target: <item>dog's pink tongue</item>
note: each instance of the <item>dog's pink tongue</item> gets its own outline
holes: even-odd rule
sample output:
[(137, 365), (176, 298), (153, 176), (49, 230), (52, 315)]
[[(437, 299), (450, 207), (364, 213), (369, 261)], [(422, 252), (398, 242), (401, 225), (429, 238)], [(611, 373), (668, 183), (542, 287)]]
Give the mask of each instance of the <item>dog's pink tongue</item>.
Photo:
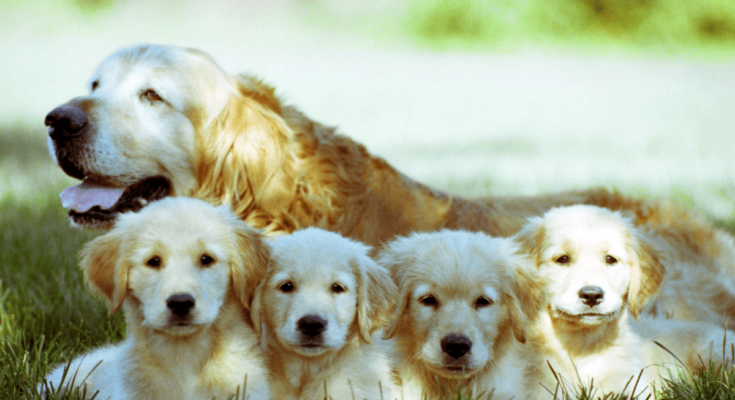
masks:
[(81, 213), (86, 212), (96, 205), (103, 209), (109, 209), (115, 205), (124, 192), (125, 188), (113, 188), (93, 184), (83, 181), (80, 185), (72, 186), (64, 189), (60, 195), (61, 202), (63, 207)]

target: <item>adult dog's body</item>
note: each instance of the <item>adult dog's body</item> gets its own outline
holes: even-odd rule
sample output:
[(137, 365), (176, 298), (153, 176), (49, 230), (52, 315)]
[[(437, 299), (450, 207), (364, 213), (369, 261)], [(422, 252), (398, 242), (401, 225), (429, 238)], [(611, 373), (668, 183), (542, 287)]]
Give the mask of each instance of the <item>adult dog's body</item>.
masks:
[[(565, 378), (569, 386), (575, 386), (580, 378), (584, 384), (594, 380), (595, 385), (606, 391), (615, 391), (632, 390), (638, 374), (643, 370), (637, 392), (658, 381), (661, 371), (655, 366), (665, 364), (669, 368), (676, 368), (676, 360), (652, 341), (658, 341), (672, 350), (694, 372), (700, 365), (700, 358), (721, 362), (729, 352), (723, 353), (722, 342), (725, 331), (716, 325), (651, 318), (637, 318), (650, 299), (654, 299), (669, 267), (676, 270), (679, 260), (670, 258), (669, 249), (651, 241), (619, 213), (593, 206), (578, 205), (552, 209), (542, 217), (533, 218), (516, 236), (522, 247), (535, 262), (548, 292), (548, 301), (529, 341), (530, 351), (547, 359), (559, 375)], [(555, 381), (550, 371), (530, 366), (553, 393)], [(540, 389), (536, 396), (540, 398), (547, 393)], [(731, 341), (734, 333), (727, 331)]]
[(526, 366), (540, 364), (541, 360), (523, 349), (526, 338), (526, 329), (540, 313), (543, 293), (533, 265), (517, 252), (518, 246), (509, 239), (489, 237), (482, 233), (443, 231), (434, 233), (419, 233), (387, 243), (378, 256), (378, 262), (389, 268), (401, 292), (401, 299), (392, 327), (384, 333), (403, 387), (403, 399), (412, 400), (454, 398), (461, 392), (464, 398), (484, 398), (493, 391), (493, 399), (523, 399), (532, 384), (525, 377)]
[[(98, 399), (174, 400), (224, 398), (239, 393), (251, 399), (270, 399), (264, 363), (255, 333), (247, 321), (246, 309), (259, 278), (265, 273), (268, 252), (260, 233), (241, 222), (224, 206), (218, 209), (196, 199), (177, 198), (164, 200), (136, 214), (124, 214), (110, 232), (89, 242), (82, 252), (81, 265), (90, 286), (108, 300), (112, 313), (123, 307), (129, 332), (123, 342), (96, 350), (72, 361), (64, 386), (69, 386), (71, 376), (76, 375), (74, 385), (86, 384), (90, 396), (99, 390)], [(59, 389), (65, 366), (60, 366), (46, 379)]]
[(262, 328), (261, 340), (270, 375), (273, 399), (299, 399), (308, 400), (324, 398), (345, 399), (353, 398), (374, 400), (398, 398), (388, 358), (381, 347), (372, 343), (373, 333), (386, 325), (397, 300), (397, 290), (387, 271), (368, 257), (368, 247), (334, 233), (312, 228), (277, 238), (272, 245), (271, 259), (266, 277), (257, 290), (253, 303), (252, 317), (257, 330)]
[[(524, 225), (528, 217), (540, 215), (551, 207), (583, 203), (621, 210), (637, 225), (644, 225), (654, 233), (675, 242), (683, 258), (694, 259), (722, 276), (712, 293), (721, 309), (715, 314), (735, 317), (732, 283), (735, 275), (735, 242), (732, 236), (694, 214), (667, 203), (635, 200), (602, 189), (531, 197), (495, 197), (467, 199), (434, 190), (404, 176), (380, 158), (370, 155), (364, 147), (303, 115), (294, 107), (283, 105), (272, 88), (251, 77), (226, 75), (209, 57), (199, 51), (169, 46), (137, 46), (119, 51), (105, 60), (93, 75), (90, 95), (76, 98), (48, 113), (49, 147), (59, 166), (68, 174), (85, 182), (62, 193), (62, 203), (69, 209), (72, 222), (87, 228), (109, 228), (120, 211), (141, 209), (152, 200), (171, 195), (197, 197), (216, 204), (230, 203), (241, 218), (266, 232), (294, 230), (310, 226), (326, 229), (377, 246), (396, 236), (423, 230), (460, 229), (485, 232), (494, 236), (511, 236)], [(698, 319), (696, 311), (687, 316)]]

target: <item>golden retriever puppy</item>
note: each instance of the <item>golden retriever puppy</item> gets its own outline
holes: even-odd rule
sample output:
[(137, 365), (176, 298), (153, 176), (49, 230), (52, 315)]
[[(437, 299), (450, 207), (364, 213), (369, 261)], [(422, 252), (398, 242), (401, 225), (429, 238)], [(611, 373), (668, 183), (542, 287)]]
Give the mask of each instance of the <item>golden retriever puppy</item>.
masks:
[(397, 290), (388, 272), (368, 257), (369, 247), (331, 232), (311, 228), (275, 239), (266, 277), (258, 288), (253, 302), (252, 315), (256, 330), (260, 330), (263, 349), (270, 372), (271, 388), (274, 399), (395, 399), (396, 394), (388, 358), (379, 346), (372, 343), (373, 334), (386, 324), (397, 302)]
[[(44, 120), (49, 129), (48, 145), (52, 156), (65, 173), (84, 182), (63, 192), (61, 198), (74, 224), (87, 228), (109, 228), (120, 212), (144, 208), (150, 201), (172, 195), (194, 196), (218, 204), (232, 204), (236, 213), (257, 229), (289, 232), (314, 225), (377, 246), (396, 236), (423, 230), (458, 229), (486, 232), (494, 236), (513, 236), (525, 223), (528, 217), (540, 215), (551, 207), (584, 203), (622, 210), (632, 216), (636, 225), (652, 226), (681, 239), (684, 252), (713, 263), (732, 281), (735, 271), (735, 242), (732, 236), (698, 216), (670, 204), (632, 199), (602, 189), (526, 197), (494, 197), (467, 199), (438, 191), (411, 180), (349, 138), (335, 133), (335, 129), (313, 121), (291, 106), (284, 105), (271, 87), (250, 76), (233, 76), (224, 72), (208, 55), (196, 50), (172, 46), (138, 45), (118, 51), (103, 61), (91, 77), (88, 94), (73, 99), (51, 111)], [(725, 302), (732, 308), (730, 316), (735, 317), (734, 291), (727, 286)]]
[[(657, 293), (666, 273), (664, 264), (671, 265), (676, 263), (664, 241), (653, 242), (620, 213), (593, 206), (578, 205), (550, 210), (544, 216), (531, 219), (515, 238), (535, 262), (547, 290), (546, 309), (529, 339), (529, 347), (548, 360), (557, 373), (575, 385), (578, 379), (587, 384), (592, 378), (597, 386), (606, 391), (631, 391), (639, 373), (644, 370), (637, 390), (645, 390), (647, 386), (658, 381), (660, 372), (656, 364), (676, 369), (675, 359), (652, 341), (656, 339), (684, 360), (691, 371), (699, 367), (698, 355), (707, 358), (712, 354), (714, 361), (723, 360), (722, 341), (726, 331), (714, 325), (647, 318), (635, 321), (648, 301)], [(555, 383), (551, 371), (541, 368), (536, 376), (553, 392)], [(549, 396), (542, 388), (536, 397)], [(710, 353), (710, 344), (715, 343), (714, 353)]]
[(518, 246), (509, 239), (490, 237), (484, 234), (461, 231), (443, 231), (436, 233), (420, 233), (388, 243), (378, 255), (378, 262), (389, 268), (402, 296), (393, 325), (385, 333), (384, 338), (389, 340), (405, 400), (454, 398), (461, 392), (469, 398), (479, 398), (493, 392), (493, 399), (524, 399), (529, 383), (524, 376), (526, 364), (543, 362), (523, 349), (528, 325), (541, 311), (542, 299), (538, 298), (543, 292), (532, 264), (518, 253)]
[[(99, 392), (97, 399), (224, 399), (238, 391), (253, 399), (270, 399), (265, 367), (255, 332), (247, 322), (247, 313), (252, 295), (267, 266), (268, 250), (260, 233), (239, 220), (225, 206), (213, 207), (200, 200), (185, 198), (170, 198), (153, 203), (140, 212), (122, 214), (111, 231), (89, 242), (81, 252), (81, 265), (87, 283), (110, 303), (110, 314), (124, 308), (128, 332), (126, 339), (120, 343), (99, 349), (72, 361), (70, 373), (77, 373), (76, 386), (84, 379), (90, 394)], [(58, 367), (46, 379), (59, 389), (64, 367)]]

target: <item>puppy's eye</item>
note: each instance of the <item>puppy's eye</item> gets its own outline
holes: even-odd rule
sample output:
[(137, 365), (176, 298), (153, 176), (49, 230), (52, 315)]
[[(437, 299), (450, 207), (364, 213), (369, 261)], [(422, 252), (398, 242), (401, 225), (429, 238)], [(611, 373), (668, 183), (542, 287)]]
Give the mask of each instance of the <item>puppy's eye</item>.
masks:
[(426, 306), (429, 306), (436, 307), (438, 303), (437, 302), (436, 298), (432, 295), (428, 295), (419, 299), (420, 303)]
[(333, 293), (340, 293), (345, 291), (345, 288), (339, 284), (336, 283), (332, 285), (332, 289), (331, 287)]
[(555, 261), (556, 263), (561, 264), (566, 264), (570, 262), (570, 260), (569, 256), (565, 255), (558, 257)]
[(485, 297), (479, 297), (476, 301), (475, 305), (477, 309), (478, 308), (483, 308), (489, 306), (493, 304), (493, 301)]
[(205, 254), (201, 256), (200, 261), (201, 265), (205, 267), (211, 265), (213, 262), (214, 264), (214, 259), (210, 256), (206, 254)]
[(161, 260), (159, 256), (154, 256), (152, 257), (146, 261), (146, 265), (152, 268), (159, 268), (161, 264)]
[(154, 90), (150, 89), (147, 89), (141, 96), (151, 102), (154, 102), (163, 101), (163, 100)]
[(293, 291), (294, 290), (294, 286), (292, 282), (285, 282), (278, 287), (278, 291), (279, 290), (284, 293), (289, 293)]
[(94, 91), (99, 85), (99, 81), (97, 80), (96, 80), (91, 83), (91, 90)]
[(607, 264), (612, 265), (617, 263), (618, 261), (615, 257), (608, 255), (607, 254), (605, 261)]

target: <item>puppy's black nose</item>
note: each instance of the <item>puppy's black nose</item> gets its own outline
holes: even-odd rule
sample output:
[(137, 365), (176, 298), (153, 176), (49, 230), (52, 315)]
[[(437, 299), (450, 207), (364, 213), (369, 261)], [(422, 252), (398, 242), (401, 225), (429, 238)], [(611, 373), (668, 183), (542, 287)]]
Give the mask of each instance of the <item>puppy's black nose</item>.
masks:
[(175, 294), (170, 296), (167, 300), (167, 306), (171, 311), (174, 314), (180, 317), (187, 315), (195, 306), (195, 299), (192, 295), (188, 294)]
[(600, 303), (604, 296), (604, 291), (600, 287), (596, 286), (585, 286), (578, 291), (579, 298), (582, 299), (585, 304), (592, 307)]
[(304, 334), (312, 338), (318, 335), (325, 330), (328, 323), (329, 322), (317, 315), (307, 315), (298, 320), (297, 325), (299, 330)]
[(71, 137), (78, 136), (83, 127), (87, 124), (87, 117), (84, 111), (76, 107), (68, 105), (62, 105), (51, 111), (45, 118), (45, 125), (50, 127), (49, 132), (50, 137), (55, 140)]
[(444, 337), (441, 341), (441, 347), (444, 352), (452, 357), (452, 358), (457, 359), (463, 356), (470, 351), (472, 346), (472, 342), (466, 335), (451, 334)]

